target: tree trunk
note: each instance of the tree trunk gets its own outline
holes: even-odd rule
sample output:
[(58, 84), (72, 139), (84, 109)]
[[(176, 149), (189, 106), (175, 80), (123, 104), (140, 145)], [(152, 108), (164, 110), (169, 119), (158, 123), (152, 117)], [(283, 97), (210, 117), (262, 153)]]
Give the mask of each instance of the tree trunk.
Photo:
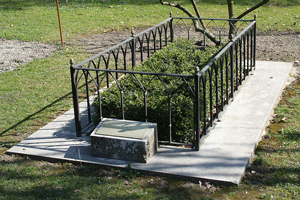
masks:
[[(233, 12), (234, 4), (234, 0), (227, 0), (228, 8), (229, 19), (233, 19), (234, 17), (234, 10)], [(235, 23), (232, 22), (234, 21), (229, 21), (229, 39), (233, 39), (233, 37), (235, 29)]]

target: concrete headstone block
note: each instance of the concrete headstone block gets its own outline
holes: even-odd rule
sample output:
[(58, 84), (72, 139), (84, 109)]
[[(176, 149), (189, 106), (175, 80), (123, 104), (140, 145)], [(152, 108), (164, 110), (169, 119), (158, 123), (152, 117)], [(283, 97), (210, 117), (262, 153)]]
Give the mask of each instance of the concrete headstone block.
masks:
[(91, 135), (91, 139), (92, 155), (105, 158), (109, 158), (129, 161), (140, 162), (146, 163), (150, 157), (152, 157), (157, 151), (158, 144), (157, 133), (157, 124), (153, 123), (141, 122), (135, 121), (104, 118), (98, 125), (92, 133)]

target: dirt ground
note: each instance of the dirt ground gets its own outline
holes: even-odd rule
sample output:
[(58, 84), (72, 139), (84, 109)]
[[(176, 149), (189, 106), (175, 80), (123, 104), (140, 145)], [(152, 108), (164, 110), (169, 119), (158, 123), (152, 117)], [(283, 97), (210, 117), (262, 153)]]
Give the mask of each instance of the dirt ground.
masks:
[[(284, 33), (277, 33), (257, 34), (257, 60), (270, 61), (274, 61), (293, 62), (300, 59), (300, 32), (294, 33), (290, 32)], [(42, 58), (51, 56), (56, 51), (57, 47), (53, 45), (49, 45), (40, 43), (28, 42), (23, 42), (11, 40), (6, 40), (0, 37), (0, 73), (3, 71), (14, 70), (19, 66), (27, 63), (37, 58)], [(130, 30), (119, 32), (114, 31), (90, 36), (82, 36), (66, 43), (66, 46), (71, 45), (77, 45), (83, 48), (87, 53), (94, 54), (98, 53), (130, 37)], [(138, 33), (145, 29), (136, 29), (135, 32)]]
[(39, 58), (43, 58), (51, 56), (56, 50), (57, 47), (53, 45), (49, 45), (41, 43), (31, 42), (23, 42), (15, 40), (6, 40), (2, 38), (0, 38), (0, 73), (4, 71), (8, 71), (17, 69), (18, 66), (23, 65), (34, 60), (35, 59)]
[[(268, 61), (274, 61), (293, 62), (300, 59), (300, 32), (288, 32), (284, 33), (273, 33), (257, 34), (257, 60)], [(92, 54), (96, 54), (116, 44), (129, 37), (130, 37), (130, 30), (120, 32), (112, 32), (78, 38), (76, 39), (77, 44), (83, 47), (87, 52)], [(135, 32), (139, 32), (146, 29), (139, 29)]]
[(300, 32), (296, 33), (280, 33), (262, 34), (258, 34), (257, 39), (257, 60), (268, 61), (276, 61), (293, 62), (297, 60), (300, 60)]

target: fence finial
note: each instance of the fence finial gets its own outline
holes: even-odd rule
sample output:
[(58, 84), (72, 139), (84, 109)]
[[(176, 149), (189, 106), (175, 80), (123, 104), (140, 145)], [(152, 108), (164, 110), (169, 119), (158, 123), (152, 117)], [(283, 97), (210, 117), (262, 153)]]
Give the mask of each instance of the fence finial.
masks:
[(74, 65), (74, 60), (72, 59), (70, 59), (70, 64), (72, 68)]
[(133, 27), (131, 29), (131, 37), (134, 37), (135, 33), (135, 31)]
[(233, 34), (230, 34), (230, 40), (232, 43), (234, 36)]
[(197, 75), (200, 71), (199, 67), (197, 65), (195, 68), (195, 72)]
[(171, 19), (172, 18), (172, 14), (173, 15), (171, 10), (170, 15)]
[(256, 22), (257, 16), (257, 14), (254, 14), (254, 19)]

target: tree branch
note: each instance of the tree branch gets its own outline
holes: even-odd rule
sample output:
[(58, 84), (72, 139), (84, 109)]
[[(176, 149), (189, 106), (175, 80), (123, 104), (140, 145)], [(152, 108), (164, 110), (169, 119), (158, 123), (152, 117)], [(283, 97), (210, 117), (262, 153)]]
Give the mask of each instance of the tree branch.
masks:
[(172, 7), (175, 7), (181, 10), (185, 13), (190, 17), (193, 18), (198, 18), (192, 14), (189, 10), (182, 6), (178, 3), (176, 2), (172, 3), (166, 2), (162, 0), (160, 0), (160, 3), (163, 5), (168, 5)]
[(242, 18), (251, 12), (255, 10), (268, 2), (270, 1), (268, 0), (263, 0), (263, 1), (256, 5), (251, 8), (240, 15), (235, 19), (241, 19)]
[[(195, 12), (198, 18), (200, 18), (201, 18), (200, 13), (196, 4), (195, 0), (190, 0), (193, 6)], [(203, 21), (200, 19), (199, 22), (200, 22), (203, 29), (205, 29), (205, 27)]]
[[(217, 45), (220, 45), (221, 43), (220, 41), (216, 39), (216, 37), (209, 32), (204, 29), (205, 28), (200, 28), (197, 20), (193, 20), (194, 27), (196, 32), (201, 32), (201, 33), (206, 35), (209, 39)], [(160, 0), (160, 2), (162, 5), (166, 5), (178, 8), (179, 9), (189, 16), (189, 17), (194, 18), (198, 18), (192, 14), (189, 10), (177, 3), (176, 2), (172, 3), (166, 2), (162, 0)], [(194, 0), (190, 0), (192, 1)], [(199, 15), (200, 17), (200, 14)]]

